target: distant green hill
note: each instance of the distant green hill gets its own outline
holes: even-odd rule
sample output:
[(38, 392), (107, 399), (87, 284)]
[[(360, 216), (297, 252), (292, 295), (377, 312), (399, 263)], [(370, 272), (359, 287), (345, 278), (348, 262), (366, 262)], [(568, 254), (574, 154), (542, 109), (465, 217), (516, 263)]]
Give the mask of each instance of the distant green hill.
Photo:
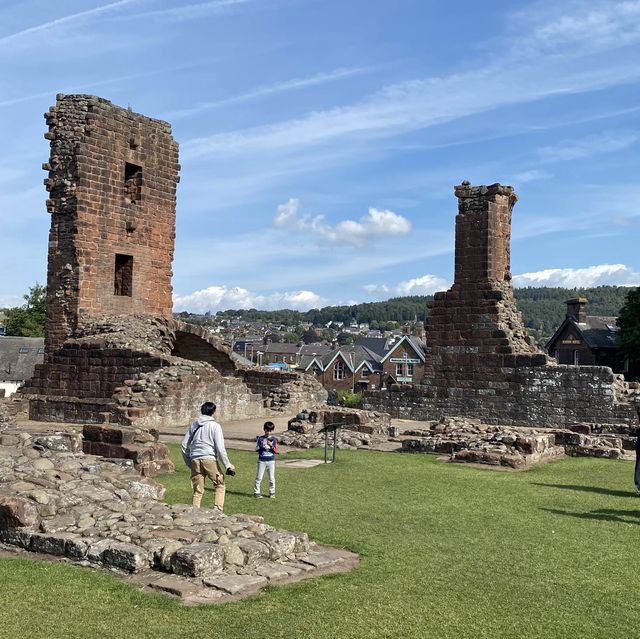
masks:
[[(402, 323), (416, 319), (424, 321), (427, 311), (426, 304), (433, 296), (410, 296), (394, 298), (379, 302), (364, 303), (350, 306), (330, 306), (305, 312), (300, 312), (291, 310), (263, 311), (254, 309), (221, 311), (216, 314), (217, 318), (228, 317), (239, 317), (247, 321), (258, 321), (280, 323), (290, 325), (302, 322), (309, 322), (319, 325), (325, 325), (330, 321), (367, 323), (374, 326), (383, 326), (389, 321)], [(516, 303), (523, 314), (526, 326), (540, 342), (544, 342), (550, 337), (565, 317), (567, 299), (579, 296), (588, 298), (587, 312), (591, 315), (617, 316), (631, 288), (616, 286), (601, 286), (593, 288), (579, 289), (555, 288), (527, 288), (515, 289)]]

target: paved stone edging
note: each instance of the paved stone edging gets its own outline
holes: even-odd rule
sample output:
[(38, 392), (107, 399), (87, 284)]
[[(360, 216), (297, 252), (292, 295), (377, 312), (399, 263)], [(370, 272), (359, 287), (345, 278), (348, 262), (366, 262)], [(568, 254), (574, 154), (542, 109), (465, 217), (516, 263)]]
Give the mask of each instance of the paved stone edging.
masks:
[(337, 571), (350, 570), (357, 562), (357, 555), (342, 550), (318, 546), (304, 533), (277, 529), (265, 523), (263, 517), (246, 514), (226, 515), (210, 509), (197, 509), (185, 504), (170, 505), (161, 501), (166, 489), (153, 479), (139, 476), (130, 460), (109, 460), (82, 453), (82, 437), (76, 431), (36, 434), (10, 428), (0, 431), (0, 543), (25, 553), (59, 557), (78, 565), (110, 569), (119, 574), (129, 574), (128, 580), (142, 587), (179, 596), (186, 601), (223, 601), (255, 593), (269, 583), (280, 583)]

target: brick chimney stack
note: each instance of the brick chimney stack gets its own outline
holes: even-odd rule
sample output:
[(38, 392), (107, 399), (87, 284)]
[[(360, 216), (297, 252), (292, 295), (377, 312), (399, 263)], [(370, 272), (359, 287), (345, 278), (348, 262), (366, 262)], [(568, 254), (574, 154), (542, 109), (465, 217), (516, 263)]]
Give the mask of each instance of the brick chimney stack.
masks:
[(578, 297), (567, 300), (567, 309), (566, 318), (572, 318), (579, 323), (586, 323), (586, 309), (587, 299), (582, 297)]

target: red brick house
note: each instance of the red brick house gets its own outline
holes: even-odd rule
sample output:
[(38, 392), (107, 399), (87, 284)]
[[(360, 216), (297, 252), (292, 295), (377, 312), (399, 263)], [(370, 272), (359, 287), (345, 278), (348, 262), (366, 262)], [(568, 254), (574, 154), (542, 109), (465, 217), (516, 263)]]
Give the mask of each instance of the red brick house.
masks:
[(358, 338), (353, 346), (346, 346), (329, 352), (323, 357), (302, 357), (301, 368), (306, 372), (313, 375), (328, 390), (351, 390), (357, 392), (365, 390), (376, 390), (391, 384), (412, 384), (419, 383), (423, 380), (425, 355), (421, 345), (415, 337), (405, 336), (398, 339), (374, 338)]

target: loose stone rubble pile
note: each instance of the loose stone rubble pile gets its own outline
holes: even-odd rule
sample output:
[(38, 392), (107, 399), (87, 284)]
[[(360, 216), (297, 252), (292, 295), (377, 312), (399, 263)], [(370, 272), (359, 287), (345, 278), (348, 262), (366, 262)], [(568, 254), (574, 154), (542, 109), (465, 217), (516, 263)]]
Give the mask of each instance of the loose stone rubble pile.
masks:
[(324, 446), (325, 430), (332, 432), (337, 428), (336, 439), (337, 447), (344, 449), (361, 447), (387, 440), (390, 430), (390, 416), (386, 413), (330, 406), (303, 410), (288, 422), (288, 430), (283, 433), (280, 439), (283, 444), (301, 448), (310, 448)]
[(390, 426), (390, 418), (389, 414), (381, 412), (331, 406), (322, 406), (312, 409), (304, 409), (288, 422), (288, 429), (300, 433), (308, 433), (322, 430), (325, 426), (332, 428), (338, 427), (345, 428), (362, 433), (375, 434), (388, 434)]
[[(452, 418), (430, 423), (426, 429), (404, 431), (401, 437), (402, 451), (447, 454), (453, 462), (478, 463), (515, 468), (521, 468), (562, 457), (566, 454), (574, 456), (590, 456), (617, 459), (625, 458), (634, 447), (635, 437), (606, 434), (588, 434), (562, 429), (541, 429), (487, 425), (473, 420)], [(587, 433), (592, 432), (594, 426), (585, 424), (581, 427)]]
[(254, 592), (268, 583), (307, 577), (323, 572), (350, 569), (356, 560), (355, 555), (344, 551), (316, 546), (304, 533), (278, 530), (264, 523), (263, 517), (248, 515), (228, 516), (209, 509), (195, 509), (185, 504), (169, 505), (161, 501), (166, 489), (154, 480), (140, 475), (134, 470), (132, 460), (113, 461), (81, 453), (82, 439), (76, 431), (34, 435), (22, 432), (4, 421), (0, 435), (0, 541), (12, 547), (66, 558), (77, 563), (102, 567), (136, 575), (136, 584), (200, 601), (214, 601)]
[[(387, 439), (379, 436), (373, 436), (367, 433), (360, 433), (346, 429), (338, 429), (336, 433), (336, 447), (339, 449), (353, 449), (363, 447), (370, 447)], [(295, 431), (287, 430), (279, 438), (281, 443), (285, 445), (303, 449), (322, 447), (324, 446), (325, 438), (325, 432), (299, 433)], [(332, 432), (329, 436), (330, 443), (334, 441)]]

